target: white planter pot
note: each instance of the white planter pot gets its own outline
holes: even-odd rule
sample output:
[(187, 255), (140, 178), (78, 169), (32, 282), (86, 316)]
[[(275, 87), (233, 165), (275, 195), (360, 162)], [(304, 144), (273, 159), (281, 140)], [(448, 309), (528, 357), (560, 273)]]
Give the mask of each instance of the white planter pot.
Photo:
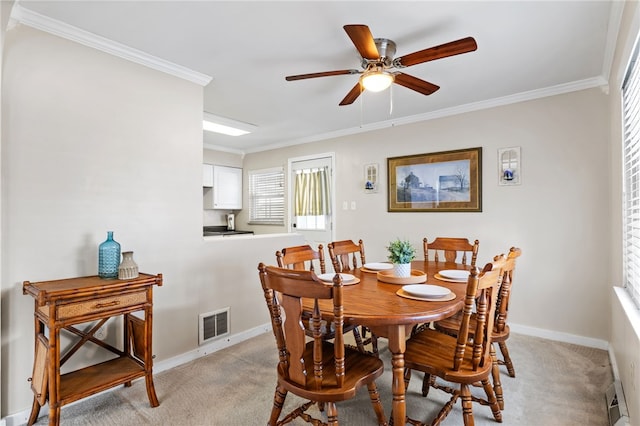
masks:
[(408, 264), (393, 264), (393, 272), (395, 276), (400, 277), (410, 277), (411, 275), (411, 263), (406, 263)]

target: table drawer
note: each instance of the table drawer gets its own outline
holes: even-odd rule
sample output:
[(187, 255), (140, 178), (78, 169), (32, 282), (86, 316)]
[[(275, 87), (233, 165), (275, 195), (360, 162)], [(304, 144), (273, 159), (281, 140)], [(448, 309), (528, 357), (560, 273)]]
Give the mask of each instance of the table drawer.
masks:
[(83, 316), (95, 313), (100, 313), (111, 310), (120, 310), (146, 302), (147, 298), (146, 291), (141, 291), (137, 292), (89, 300), (80, 302), (61, 305), (57, 306), (57, 319), (60, 320)]

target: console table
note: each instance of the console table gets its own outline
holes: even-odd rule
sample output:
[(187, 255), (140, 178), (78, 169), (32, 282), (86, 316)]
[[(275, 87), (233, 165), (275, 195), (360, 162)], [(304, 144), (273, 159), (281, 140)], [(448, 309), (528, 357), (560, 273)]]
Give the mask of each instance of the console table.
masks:
[[(159, 406), (153, 382), (152, 369), (152, 329), (153, 285), (162, 286), (162, 274), (152, 275), (141, 273), (138, 278), (128, 280), (104, 279), (94, 276), (39, 282), (24, 281), (23, 293), (34, 297), (35, 347), (33, 373), (30, 379), (34, 399), (28, 425), (35, 423), (41, 407), (49, 401), (49, 426), (59, 425), (61, 406), (121, 384), (131, 387), (131, 381), (144, 376), (147, 393), (151, 407)], [(87, 342), (91, 342), (115, 354), (113, 359), (60, 375), (60, 367)], [(123, 337), (122, 347), (118, 348), (94, 336), (111, 317), (123, 316)], [(60, 331), (64, 329), (80, 338), (61, 357)], [(74, 325), (95, 321), (88, 331), (82, 331)], [(142, 312), (142, 318), (135, 316), (133, 312)]]

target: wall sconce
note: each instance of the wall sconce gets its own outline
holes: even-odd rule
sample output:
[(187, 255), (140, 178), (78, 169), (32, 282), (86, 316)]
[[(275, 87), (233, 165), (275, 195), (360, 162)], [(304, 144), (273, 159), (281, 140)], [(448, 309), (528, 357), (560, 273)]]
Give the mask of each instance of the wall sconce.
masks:
[(365, 183), (364, 187), (365, 193), (378, 193), (378, 163), (371, 163), (373, 164), (368, 164), (364, 166), (364, 177)]
[(521, 182), (521, 176), (522, 172), (521, 167), (521, 152), (520, 147), (512, 147), (508, 148), (502, 148), (498, 150), (498, 161), (499, 185), (519, 185)]

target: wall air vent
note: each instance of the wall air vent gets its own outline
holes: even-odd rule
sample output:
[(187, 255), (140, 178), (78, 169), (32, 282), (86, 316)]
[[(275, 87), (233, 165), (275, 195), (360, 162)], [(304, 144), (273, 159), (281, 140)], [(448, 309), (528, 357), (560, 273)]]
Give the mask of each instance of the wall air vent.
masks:
[(229, 307), (220, 310), (207, 313), (199, 314), (199, 346), (210, 341), (229, 334)]
[(629, 419), (623, 390), (620, 381), (614, 381), (605, 392), (605, 400), (606, 400), (610, 426), (625, 426), (629, 425)]

